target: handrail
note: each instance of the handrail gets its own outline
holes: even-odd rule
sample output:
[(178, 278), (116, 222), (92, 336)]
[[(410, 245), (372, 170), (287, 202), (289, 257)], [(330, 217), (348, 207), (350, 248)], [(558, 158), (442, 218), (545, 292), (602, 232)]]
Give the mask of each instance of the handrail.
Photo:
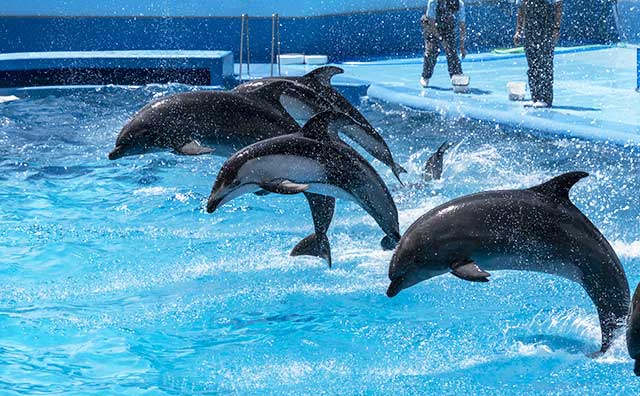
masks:
[(272, 78), (274, 74), (274, 61), (276, 42), (277, 44), (277, 57), (278, 75), (281, 76), (281, 67), (280, 58), (281, 52), (280, 29), (279, 14), (275, 13), (272, 16), (272, 24), (271, 47), (270, 72)]
[(243, 54), (244, 32), (245, 20), (245, 14), (241, 14), (241, 25), (240, 40), (239, 61), (239, 80), (242, 81)]
[(247, 62), (247, 75), (250, 76), (250, 55), (251, 57), (250, 48), (250, 42), (249, 19), (249, 14), (242, 14), (241, 17), (240, 47), (239, 56), (239, 81), (242, 81), (243, 58), (244, 52), (244, 41), (246, 36), (246, 48), (247, 56), (246, 54)]

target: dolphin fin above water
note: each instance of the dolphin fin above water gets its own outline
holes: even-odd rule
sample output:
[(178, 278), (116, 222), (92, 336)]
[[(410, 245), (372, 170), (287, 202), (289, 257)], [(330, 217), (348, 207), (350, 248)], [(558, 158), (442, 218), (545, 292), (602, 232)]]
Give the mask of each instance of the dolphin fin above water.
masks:
[(259, 185), (264, 191), (275, 193), (288, 195), (293, 194), (297, 194), (305, 191), (311, 187), (307, 184), (302, 184), (296, 183), (286, 179), (275, 179), (263, 182)]
[(306, 237), (297, 244), (292, 250), (290, 254), (292, 256), (301, 256), (303, 255), (319, 257), (325, 259), (328, 263), (330, 269), (332, 267), (332, 263), (330, 245), (328, 238), (325, 234), (318, 234), (314, 233)]
[(446, 140), (437, 150), (426, 162), (424, 168), (423, 179), (426, 181), (434, 180), (438, 180), (442, 177), (444, 154), (448, 148), (449, 148), (453, 145)]
[(311, 212), (313, 220), (315, 233), (306, 237), (295, 246), (289, 255), (293, 256), (308, 255), (322, 258), (326, 260), (331, 269), (332, 263), (330, 243), (326, 235), (334, 214), (335, 206), (335, 197), (307, 192), (303, 192), (307, 199)]
[(301, 77), (301, 81), (306, 84), (316, 82), (326, 87), (331, 87), (331, 80), (333, 76), (344, 73), (344, 70), (342, 68), (334, 66), (324, 66), (313, 70)]
[(564, 202), (565, 201), (571, 203), (569, 196), (570, 189), (581, 179), (590, 175), (585, 172), (577, 171), (563, 174), (552, 179), (542, 184), (529, 188), (529, 190), (553, 199)]
[(461, 279), (473, 282), (488, 282), (489, 273), (483, 270), (474, 262), (470, 260), (465, 260), (458, 262), (451, 265), (452, 270), (451, 273), (457, 277)]
[(206, 147), (201, 145), (201, 144), (194, 140), (187, 143), (181, 147), (177, 148), (176, 151), (178, 153), (191, 156), (200, 155), (212, 153), (215, 151), (215, 148)]
[(355, 125), (359, 125), (359, 123), (348, 115), (347, 114), (332, 110), (326, 110), (315, 115), (309, 120), (305, 124), (303, 128), (302, 135), (307, 138), (322, 142), (325, 141), (337, 140), (345, 144), (340, 138), (338, 133), (342, 128), (346, 128)]

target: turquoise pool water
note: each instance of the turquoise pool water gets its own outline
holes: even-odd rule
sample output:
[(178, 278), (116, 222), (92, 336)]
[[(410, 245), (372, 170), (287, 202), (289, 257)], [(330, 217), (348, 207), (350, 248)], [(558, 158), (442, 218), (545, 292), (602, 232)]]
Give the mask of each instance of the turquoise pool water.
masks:
[[(578, 285), (551, 276), (520, 272), (495, 272), (488, 284), (472, 284), (447, 275), (420, 284), (389, 300), (385, 295), (390, 254), (379, 249), (382, 233), (369, 216), (353, 203), (340, 201), (329, 237), (333, 246), (334, 269), (318, 259), (288, 257), (289, 250), (313, 228), (303, 197), (279, 196), (243, 196), (210, 215), (202, 209), (223, 159), (218, 157), (180, 157), (164, 152), (110, 162), (106, 157), (120, 128), (135, 111), (154, 97), (189, 89), (183, 86), (153, 86), (130, 89), (110, 87), (88, 90), (44, 90), (18, 93), (20, 100), (0, 104), (0, 388), (1, 394), (154, 395), (195, 394), (279, 395), (284, 394), (366, 395), (463, 394), (473, 395), (574, 394), (638, 395), (640, 388), (621, 336), (606, 355), (595, 360), (584, 356), (598, 349), (600, 337), (595, 308)], [(552, 137), (466, 120), (448, 120), (384, 103), (364, 101), (359, 108), (385, 136), (398, 159), (410, 172), (402, 188), (384, 166), (376, 165), (388, 184), (398, 205), (402, 231), (428, 209), (460, 195), (488, 189), (528, 187), (567, 170), (583, 169), (592, 174), (572, 189), (572, 199), (604, 233), (619, 254), (633, 289), (640, 279), (640, 147)], [(423, 184), (418, 173), (431, 152), (446, 139), (458, 144), (445, 159), (444, 181)]]

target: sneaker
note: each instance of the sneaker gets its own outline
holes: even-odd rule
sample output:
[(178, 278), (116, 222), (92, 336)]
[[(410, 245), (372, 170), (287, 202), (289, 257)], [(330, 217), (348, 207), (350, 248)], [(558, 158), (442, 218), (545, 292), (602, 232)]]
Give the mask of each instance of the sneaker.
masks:
[(532, 101), (525, 101), (524, 103), (523, 101), (523, 106), (526, 107), (533, 107), (536, 102)]
[(420, 84), (423, 88), (427, 88), (429, 84), (429, 79), (425, 79), (423, 76), (420, 80)]
[(538, 109), (547, 108), (551, 107), (548, 103), (540, 101), (538, 101), (533, 103), (532, 107)]

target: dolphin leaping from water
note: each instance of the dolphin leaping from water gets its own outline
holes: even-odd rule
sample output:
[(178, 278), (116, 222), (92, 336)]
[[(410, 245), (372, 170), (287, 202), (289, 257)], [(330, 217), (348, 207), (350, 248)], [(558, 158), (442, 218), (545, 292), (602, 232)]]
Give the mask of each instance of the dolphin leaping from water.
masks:
[(281, 96), (267, 95), (263, 98), (276, 106), (282, 105), (293, 117), (307, 120), (316, 114), (323, 111), (332, 110), (344, 113), (351, 117), (355, 121), (350, 128), (346, 128), (341, 131), (361, 146), (370, 154), (390, 168), (398, 180), (401, 173), (406, 173), (405, 169), (395, 161), (387, 144), (383, 138), (362, 114), (342, 95), (330, 83), (333, 76), (345, 72), (341, 68), (334, 66), (322, 66), (300, 77), (275, 77), (265, 78), (245, 83), (235, 88), (234, 92), (253, 93), (257, 90), (267, 92), (264, 87), (279, 82), (286, 81), (290, 83), (286, 91)]
[[(589, 174), (582, 172), (570, 172), (528, 189), (483, 192), (462, 197), (436, 207), (418, 219), (404, 234), (390, 263), (389, 276), (391, 283), (387, 291), (389, 298), (424, 280), (450, 272), (461, 279), (478, 282), (487, 282), (492, 270), (518, 270), (540, 272), (561, 276), (578, 283), (583, 287), (597, 308), (602, 334), (601, 353), (610, 347), (615, 332), (624, 325), (629, 309), (629, 288), (623, 268), (615, 252), (602, 234), (570, 200), (568, 195), (572, 185)], [(638, 353), (638, 344), (634, 343), (629, 352)]]
[[(229, 158), (223, 165), (217, 177), (207, 204), (207, 212), (213, 212), (222, 205), (243, 194), (258, 192), (262, 190), (273, 193), (286, 194), (311, 193), (317, 196), (324, 196), (344, 198), (354, 201), (370, 214), (386, 234), (381, 243), (384, 249), (392, 249), (400, 238), (397, 208), (384, 182), (370, 164), (354, 150), (345, 144), (337, 141), (330, 131), (336, 121), (345, 120), (349, 122), (350, 118), (340, 113), (329, 111), (314, 116), (305, 126), (301, 135), (295, 134), (264, 140), (244, 148)], [(292, 253), (305, 254), (304, 250), (325, 250), (313, 254), (323, 257), (330, 256), (326, 235), (316, 233), (308, 242), (308, 246), (301, 246)], [(328, 214), (333, 215), (333, 207)]]

